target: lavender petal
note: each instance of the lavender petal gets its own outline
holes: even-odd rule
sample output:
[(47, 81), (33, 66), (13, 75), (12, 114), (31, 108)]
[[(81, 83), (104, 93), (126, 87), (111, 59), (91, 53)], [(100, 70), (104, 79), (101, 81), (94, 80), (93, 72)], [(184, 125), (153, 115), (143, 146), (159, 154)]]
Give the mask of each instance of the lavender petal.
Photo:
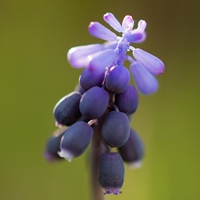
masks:
[(142, 50), (138, 48), (133, 51), (133, 54), (137, 61), (141, 63), (149, 72), (155, 75), (158, 75), (163, 73), (165, 69), (164, 63), (159, 59), (151, 54)]
[(117, 55), (116, 55), (115, 51), (111, 49), (108, 49), (91, 55), (88, 57), (89, 62), (88, 63), (88, 67), (92, 70), (93, 70), (97, 68), (101, 69), (105, 69), (105, 68), (110, 66), (115, 60)]
[(146, 40), (146, 36), (147, 36), (146, 32), (143, 32), (140, 39), (138, 37), (138, 40), (135, 40), (134, 43), (141, 43)]
[(143, 34), (138, 32), (137, 34), (137, 32), (135, 33), (132, 32), (130, 33), (125, 34), (125, 36), (128, 42), (130, 42), (134, 43), (141, 40), (143, 38)]
[(81, 68), (86, 66), (87, 64), (87, 59), (86, 59), (89, 55), (105, 49), (105, 47), (103, 45), (99, 44), (93, 44), (91, 45), (87, 45), (74, 47), (69, 50), (67, 56), (67, 58), (69, 62), (73, 67), (77, 68)]
[(107, 41), (115, 41), (117, 39), (117, 35), (108, 29), (104, 26), (102, 25), (98, 22), (91, 22), (88, 28), (89, 33), (93, 36)]
[(156, 78), (150, 73), (149, 73), (143, 65), (138, 62), (135, 62), (131, 64), (130, 68), (136, 84), (140, 92), (145, 95), (148, 95), (156, 92), (158, 88), (158, 82)]
[(120, 23), (119, 22), (112, 13), (107, 13), (103, 16), (104, 18), (104, 19), (112, 28), (118, 32), (122, 32), (122, 27)]
[(122, 22), (122, 26), (123, 30), (126, 30), (127, 28), (131, 30), (132, 30), (132, 29), (134, 25), (134, 19), (133, 21), (132, 16), (128, 15), (126, 15), (123, 20)]

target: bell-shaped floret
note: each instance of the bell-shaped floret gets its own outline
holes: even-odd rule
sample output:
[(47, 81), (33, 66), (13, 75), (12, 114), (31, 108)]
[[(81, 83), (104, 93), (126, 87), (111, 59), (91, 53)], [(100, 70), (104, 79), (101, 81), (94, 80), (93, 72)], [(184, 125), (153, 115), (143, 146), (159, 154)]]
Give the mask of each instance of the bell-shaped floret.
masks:
[(148, 71), (147, 70), (143, 65), (138, 62), (133, 62), (130, 67), (132, 73), (136, 84), (139, 90), (142, 94), (148, 95), (153, 93), (157, 91), (158, 87), (158, 82), (156, 78)]
[(79, 105), (81, 113), (86, 117), (90, 119), (96, 119), (102, 116), (103, 114), (106, 110), (108, 104), (109, 98), (108, 92), (102, 88), (95, 86), (86, 91), (82, 97)]
[(91, 68), (87, 67), (88, 68), (85, 68), (80, 77), (79, 82), (80, 80), (80, 85), (86, 90), (90, 89), (92, 87), (97, 86), (101, 87), (104, 80), (105, 74), (105, 69), (96, 67)]
[(129, 70), (125, 67), (121, 65), (116, 65), (118, 66), (112, 66), (109, 70), (107, 74), (105, 83), (107, 91), (108, 89), (109, 91), (117, 94), (123, 92), (125, 90), (129, 83), (130, 79), (130, 75)]
[(91, 22), (89, 25), (88, 30), (91, 35), (98, 38), (108, 41), (115, 41), (117, 39), (117, 35), (98, 22)]
[(60, 151), (57, 153), (62, 157), (63, 157), (70, 162), (72, 159), (79, 156), (85, 151), (89, 144), (93, 135), (93, 128), (86, 123), (82, 121), (78, 121), (67, 129), (64, 134), (61, 140), (60, 147)]
[(117, 195), (121, 193), (121, 191), (120, 190), (123, 184), (124, 180), (124, 166), (123, 161), (121, 157), (117, 152), (112, 152), (114, 153), (105, 153), (101, 155), (99, 163), (98, 174), (98, 178), (100, 186), (105, 190), (105, 193), (103, 194), (112, 194)]
[(58, 155), (58, 151), (60, 151), (60, 143), (61, 139), (64, 134), (65, 130), (66, 132), (67, 127), (62, 127), (60, 128), (53, 133), (53, 134), (48, 140), (46, 144), (45, 153), (44, 151), (44, 156), (49, 162), (53, 162), (60, 159), (62, 158)]
[(132, 166), (134, 167), (135, 166), (137, 167), (140, 162), (141, 165), (141, 161), (144, 156), (144, 146), (142, 140), (135, 130), (133, 129), (130, 130), (130, 135), (127, 142), (122, 146), (118, 148), (120, 154), (123, 160), (128, 163)]
[(58, 125), (64, 125), (69, 126), (76, 122), (81, 116), (81, 113), (79, 109), (79, 103), (81, 98), (81, 94), (77, 92), (73, 92), (65, 96), (60, 100), (59, 101), (55, 106), (53, 112), (55, 118)]
[(133, 54), (136, 60), (142, 64), (149, 72), (155, 75), (158, 75), (163, 73), (165, 69), (164, 63), (159, 59), (151, 54), (138, 48), (136, 49), (134, 49)]
[(78, 68), (82, 68), (86, 66), (87, 66), (88, 62), (87, 57), (90, 55), (103, 50), (106, 48), (103, 45), (99, 44), (92, 44), (90, 45), (86, 45), (74, 47), (69, 50), (67, 56), (69, 62), (73, 67)]
[(122, 27), (120, 23), (119, 22), (112, 13), (107, 13), (103, 16), (104, 18), (104, 19), (112, 28), (118, 32), (122, 32)]
[(115, 95), (115, 103), (119, 110), (120, 111), (126, 113), (128, 115), (134, 114), (138, 107), (139, 99), (138, 93), (135, 87), (131, 85), (129, 85), (122, 93), (118, 94)]
[(130, 128), (128, 116), (125, 113), (116, 111), (111, 111), (107, 116), (103, 124), (102, 129), (102, 136), (105, 143), (112, 147), (119, 147), (124, 145), (128, 139), (130, 132)]

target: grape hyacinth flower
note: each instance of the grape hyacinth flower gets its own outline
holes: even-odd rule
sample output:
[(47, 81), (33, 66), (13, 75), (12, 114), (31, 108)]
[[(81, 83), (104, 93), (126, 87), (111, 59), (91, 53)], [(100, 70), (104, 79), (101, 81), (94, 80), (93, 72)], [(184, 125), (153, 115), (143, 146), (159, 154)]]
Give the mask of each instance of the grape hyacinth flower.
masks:
[[(143, 94), (147, 95), (156, 92), (158, 88), (158, 84), (157, 80), (155, 76), (163, 73), (165, 69), (164, 65), (162, 61), (156, 57), (138, 48), (135, 48), (129, 44), (132, 43), (138, 43), (143, 42), (146, 38), (146, 34), (145, 30), (147, 23), (143, 20), (139, 20), (137, 29), (133, 29), (134, 25), (134, 21), (131, 16), (128, 15), (124, 17), (121, 25), (112, 13), (108, 13), (104, 15), (104, 19), (116, 32), (122, 33), (121, 37), (116, 35), (116, 34), (105, 27), (98, 22), (91, 22), (88, 28), (90, 34), (93, 36), (101, 39), (107, 41), (103, 44), (94, 44), (82, 46), (74, 47), (70, 49), (67, 55), (68, 60), (74, 68), (80, 68), (85, 67), (85, 70), (90, 72), (94, 74), (98, 73), (100, 78), (102, 73), (107, 69), (109, 73), (115, 65), (120, 67), (118, 68), (123, 68), (123, 64), (126, 59), (130, 62), (130, 69), (133, 75), (134, 79), (139, 91)], [(126, 55), (127, 51), (131, 50), (134, 58), (130, 56)], [(91, 88), (93, 85), (91, 83)]]
[[(157, 91), (158, 87), (158, 82), (155, 76), (163, 73), (165, 68), (161, 60), (147, 52), (138, 48), (134, 48), (130, 43), (138, 43), (143, 42), (146, 38), (146, 34), (145, 30), (147, 25), (143, 19), (138, 22), (138, 27), (134, 29), (134, 21), (131, 16), (127, 15), (120, 24), (113, 14), (108, 13), (103, 16), (105, 21), (116, 31), (123, 35), (118, 36), (98, 22), (90, 22), (88, 30), (91, 35), (106, 41), (102, 44), (93, 44), (74, 47), (69, 50), (67, 56), (68, 60), (72, 67), (77, 68), (84, 68), (80, 76), (78, 85), (74, 91), (60, 99), (53, 109), (53, 113), (58, 131), (47, 142), (44, 156), (49, 161), (61, 160), (58, 158), (64, 158), (69, 161), (83, 154), (91, 142), (91, 173), (92, 199), (104, 200), (103, 194), (110, 194), (116, 195), (122, 193), (121, 190), (124, 180), (124, 162), (135, 166), (141, 164), (144, 154), (144, 146), (142, 140), (137, 132), (130, 127), (130, 119), (137, 110), (139, 103), (139, 98), (138, 91), (145, 95), (151, 94)], [(130, 74), (132, 74), (137, 88), (130, 84)], [(130, 71), (123, 65), (126, 60), (130, 62)], [(127, 55), (128, 51), (132, 51), (132, 56)], [(106, 191), (103, 193), (101, 187)]]

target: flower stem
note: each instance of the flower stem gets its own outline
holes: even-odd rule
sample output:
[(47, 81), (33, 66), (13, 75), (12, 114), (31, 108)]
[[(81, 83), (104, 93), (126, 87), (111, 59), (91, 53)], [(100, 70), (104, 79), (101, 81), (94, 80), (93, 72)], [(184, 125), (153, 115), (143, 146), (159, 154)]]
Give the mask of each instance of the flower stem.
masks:
[(91, 157), (91, 171), (90, 169), (91, 175), (91, 180), (92, 196), (92, 200), (104, 200), (104, 198), (103, 191), (98, 182), (98, 166), (100, 157), (102, 152), (101, 151), (101, 129), (102, 125), (101, 123), (97, 123), (99, 124), (93, 126), (94, 132), (94, 134), (92, 140)]

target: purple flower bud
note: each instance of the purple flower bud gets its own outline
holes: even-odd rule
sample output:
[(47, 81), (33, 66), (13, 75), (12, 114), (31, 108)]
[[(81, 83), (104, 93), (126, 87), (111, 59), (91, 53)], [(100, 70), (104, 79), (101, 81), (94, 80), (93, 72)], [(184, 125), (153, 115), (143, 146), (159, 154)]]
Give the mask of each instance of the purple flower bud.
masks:
[(70, 126), (78, 120), (81, 116), (81, 114), (79, 108), (79, 103), (81, 98), (81, 94), (77, 92), (73, 92), (69, 94), (60, 99), (55, 106), (53, 112), (55, 118), (58, 125), (63, 125)]
[(60, 128), (53, 133), (53, 134), (48, 140), (46, 144), (46, 146), (44, 154), (45, 159), (49, 161), (49, 162), (53, 162), (57, 160), (61, 160), (61, 158), (58, 154), (58, 151), (60, 151), (60, 142), (63, 135), (67, 128), (68, 127), (64, 127)]
[(115, 30), (118, 32), (122, 32), (122, 27), (120, 23), (119, 22), (112, 13), (106, 13), (104, 16), (104, 20)]
[(123, 20), (122, 22), (122, 26), (123, 30), (126, 30), (128, 28), (129, 30), (133, 30), (132, 29), (134, 25), (134, 19), (133, 21), (132, 16), (128, 15), (126, 15)]
[(112, 92), (118, 94), (124, 91), (127, 87), (129, 83), (130, 79), (130, 73), (128, 69), (122, 65), (116, 65), (118, 66), (113, 66), (109, 68), (105, 81), (105, 85), (107, 90)]
[(108, 29), (104, 26), (102, 25), (98, 22), (91, 22), (88, 28), (89, 33), (93, 36), (107, 41), (115, 41), (117, 39), (117, 35)]
[(105, 153), (101, 155), (99, 163), (98, 176), (98, 178), (100, 186), (104, 188), (105, 192), (105, 194), (109, 194), (114, 193), (112, 194), (117, 195), (121, 193), (121, 191), (120, 190), (123, 184), (124, 180), (124, 168), (123, 161), (121, 157), (118, 153), (114, 152), (115, 153)]
[(157, 91), (158, 87), (158, 82), (156, 78), (149, 72), (147, 70), (142, 64), (138, 62), (135, 62), (131, 64), (130, 68), (134, 78), (136, 84), (141, 93), (146, 95), (151, 94)]
[(72, 158), (80, 156), (86, 149), (90, 142), (93, 135), (93, 128), (86, 123), (82, 121), (78, 121), (67, 129), (64, 134), (61, 140), (60, 147), (61, 151), (58, 152), (58, 154), (66, 159), (70, 162)]
[(158, 75), (163, 73), (165, 69), (164, 63), (159, 59), (151, 54), (149, 54), (149, 53), (142, 50), (138, 48), (133, 51), (133, 54), (137, 61), (141, 63), (149, 72), (155, 75)]
[(133, 85), (129, 85), (122, 93), (118, 94), (115, 95), (115, 103), (119, 110), (120, 111), (126, 113), (128, 115), (134, 114), (136, 110), (137, 110), (139, 101), (138, 93), (136, 89)]
[(87, 60), (87, 56), (88, 56), (92, 54), (105, 49), (105, 47), (103, 45), (99, 44), (93, 44), (91, 45), (87, 45), (74, 47), (69, 50), (67, 56), (69, 62), (73, 67), (77, 68), (81, 68), (86, 66), (88, 61)]
[(132, 166), (134, 166), (134, 164), (138, 164), (142, 159), (144, 155), (144, 146), (142, 140), (135, 130), (133, 129), (131, 129), (130, 132), (130, 134), (127, 142), (122, 146), (118, 148), (120, 154), (123, 160), (128, 163)]
[(90, 70), (94, 69), (94, 70), (98, 68), (102, 69), (106, 69), (105, 68), (110, 66), (115, 60), (117, 55), (116, 55), (115, 51), (111, 49), (106, 49), (108, 50), (104, 50), (100, 52), (93, 54), (89, 56), (88, 57), (89, 63), (88, 61), (88, 66), (90, 69)]

